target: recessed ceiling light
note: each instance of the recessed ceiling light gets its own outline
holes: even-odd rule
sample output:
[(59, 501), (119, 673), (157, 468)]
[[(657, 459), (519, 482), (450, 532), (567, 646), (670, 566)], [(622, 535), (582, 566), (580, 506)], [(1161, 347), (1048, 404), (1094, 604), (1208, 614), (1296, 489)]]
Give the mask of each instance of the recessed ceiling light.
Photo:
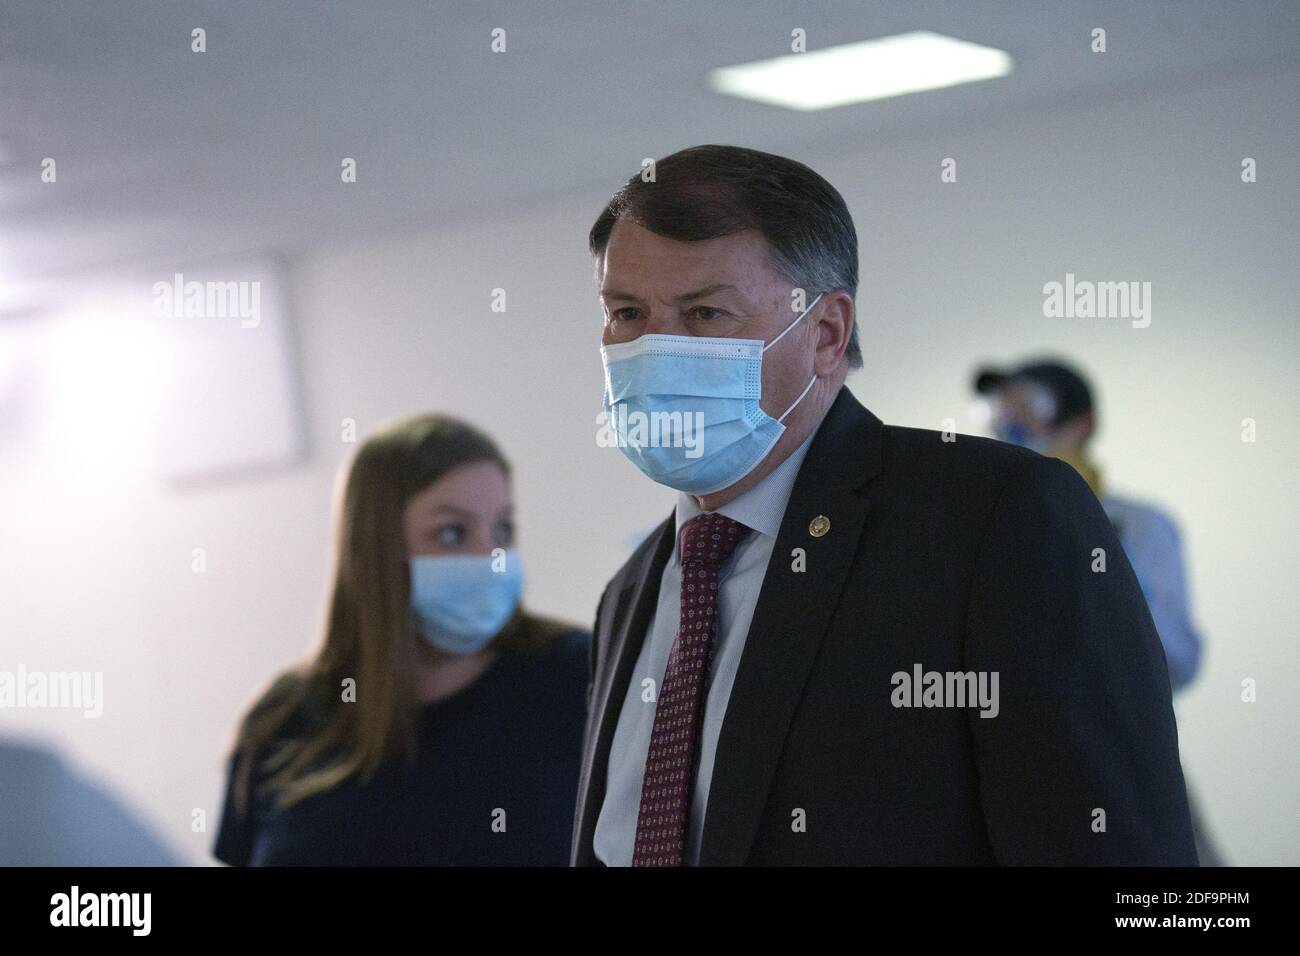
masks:
[(716, 92), (798, 110), (815, 110), (935, 89), (1004, 76), (1011, 72), (1013, 61), (1007, 52), (923, 30), (717, 69), (709, 72), (709, 84)]

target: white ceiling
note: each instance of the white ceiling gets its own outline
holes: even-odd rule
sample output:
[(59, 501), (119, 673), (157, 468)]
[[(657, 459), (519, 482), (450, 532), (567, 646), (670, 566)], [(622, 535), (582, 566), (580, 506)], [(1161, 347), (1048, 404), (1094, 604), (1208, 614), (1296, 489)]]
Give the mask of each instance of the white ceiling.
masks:
[[(6, 0), (0, 11), (0, 281), (37, 279), (137, 260), (180, 258), (270, 246), (293, 249), (571, 195), (611, 192), (642, 160), (697, 142), (730, 142), (799, 155), (809, 144), (873, 141), (946, 124), (1046, 109), (1079, 96), (1118, 96), (1155, 84), (1173, 85), (1300, 62), (1300, 2), (844, 2), (579, 0), (575, 2), (333, 2)], [(1008, 79), (813, 113), (798, 113), (720, 98), (702, 80), (709, 68), (787, 53), (791, 29), (806, 29), (809, 49), (923, 28), (1009, 50), (1017, 65)], [(1090, 30), (1105, 27), (1110, 51), (1099, 57), (1088, 50)], [(58, 162), (58, 184), (39, 182), (40, 161), (48, 155)], [(195, 25), (207, 29), (208, 53), (191, 54), (189, 35)], [(340, 184), (340, 159), (358, 159), (359, 183)], [(508, 53), (489, 52), (490, 31), (507, 30)]]

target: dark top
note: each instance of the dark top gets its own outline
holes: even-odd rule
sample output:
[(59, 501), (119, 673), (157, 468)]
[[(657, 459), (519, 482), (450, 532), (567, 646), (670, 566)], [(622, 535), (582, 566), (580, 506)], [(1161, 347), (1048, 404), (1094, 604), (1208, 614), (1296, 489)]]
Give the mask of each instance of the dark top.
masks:
[(448, 699), (421, 706), (418, 722), (418, 759), (413, 763), (397, 762), (363, 786), (353, 780), (280, 811), (270, 805), (269, 795), (258, 794), (248, 818), (236, 813), (232, 785), (235, 756), (230, 761), (224, 811), (213, 852), (218, 859), (233, 865), (515, 866), (568, 864), (585, 714), (589, 634), (576, 631), (560, 637), (548, 652), (529, 654), (502, 650), (478, 680)]

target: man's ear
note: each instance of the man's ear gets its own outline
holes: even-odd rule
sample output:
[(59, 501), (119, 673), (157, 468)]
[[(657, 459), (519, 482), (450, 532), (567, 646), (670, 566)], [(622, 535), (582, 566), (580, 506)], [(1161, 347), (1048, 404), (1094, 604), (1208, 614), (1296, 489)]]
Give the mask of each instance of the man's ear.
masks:
[(1086, 441), (1091, 438), (1094, 432), (1096, 423), (1095, 416), (1091, 410), (1080, 416), (1081, 442)]
[(835, 370), (842, 361), (850, 340), (855, 320), (855, 308), (851, 297), (843, 290), (833, 290), (824, 296), (815, 313), (816, 319), (817, 346), (814, 361), (814, 372), (820, 377), (825, 377)]
[(1074, 416), (1057, 428), (1058, 439), (1064, 439), (1065, 444), (1075, 445), (1081, 448), (1091, 437), (1095, 429), (1095, 415), (1091, 410)]

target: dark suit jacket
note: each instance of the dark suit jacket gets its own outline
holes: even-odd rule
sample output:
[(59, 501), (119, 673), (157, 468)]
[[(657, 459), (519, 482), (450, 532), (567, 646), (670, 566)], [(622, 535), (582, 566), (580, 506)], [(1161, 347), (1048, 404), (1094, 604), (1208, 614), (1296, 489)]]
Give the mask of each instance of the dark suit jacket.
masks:
[[(828, 412), (798, 473), (761, 590), (721, 730), (702, 837), (700, 865), (781, 864), (1045, 864), (1196, 865), (1165, 658), (1139, 584), (1097, 499), (1069, 464), (996, 441), (884, 425), (844, 387)], [(588, 715), (572, 850), (574, 865), (595, 865), (593, 834), (604, 796), (609, 750), (628, 682), (655, 607), (660, 576), (675, 541), (670, 515), (612, 578), (599, 602), (592, 645)], [(987, 719), (976, 707), (896, 708), (892, 674), (924, 671), (999, 673), (999, 714)], [(828, 517), (829, 532), (814, 538), (809, 521)], [(793, 571), (795, 548), (806, 553), (806, 572)], [(1097, 548), (1104, 549), (1105, 571), (1094, 571)]]

